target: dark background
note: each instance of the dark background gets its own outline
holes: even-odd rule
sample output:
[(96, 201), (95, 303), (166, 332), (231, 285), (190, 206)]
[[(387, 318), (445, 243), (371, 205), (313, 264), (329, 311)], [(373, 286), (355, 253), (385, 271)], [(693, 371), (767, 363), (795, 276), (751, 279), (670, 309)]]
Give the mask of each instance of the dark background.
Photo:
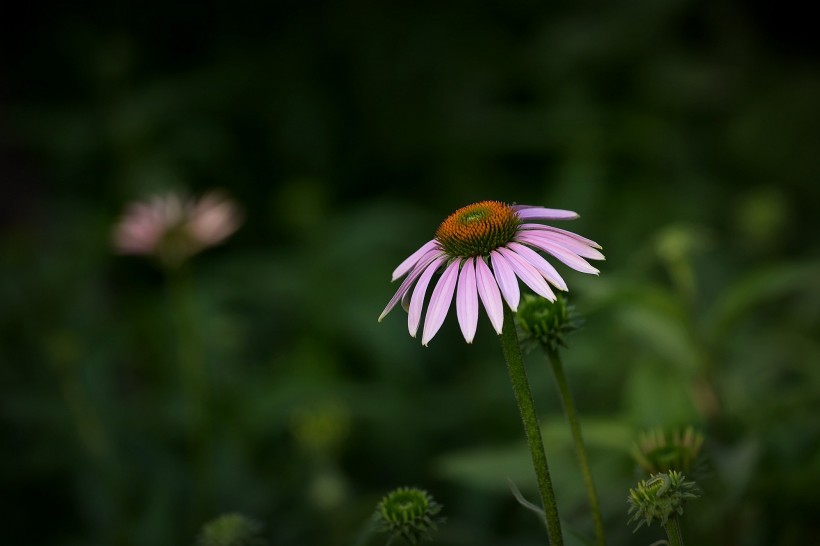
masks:
[[(666, 1), (646, 2), (301, 2), (200, 4), (136, 3), (33, 3), (3, 6), (0, 16), (0, 508), (0, 544), (191, 545), (203, 523), (224, 512), (239, 511), (261, 522), (270, 544), (354, 544), (379, 498), (400, 484), (424, 486), (445, 508), (439, 544), (544, 544), (543, 527), (510, 495), (507, 476), (534, 500), (534, 481), (497, 339), (483, 316), (474, 345), (465, 345), (452, 315), (427, 349), (407, 334), (401, 309), (375, 322), (396, 287), (388, 281), (394, 266), (427, 240), (449, 212), (477, 200), (494, 199), (577, 210), (582, 219), (563, 226), (602, 243), (607, 258), (597, 279), (562, 269), (586, 328), (573, 336), (565, 361), (585, 427), (611, 544), (647, 544), (662, 537), (659, 527), (633, 535), (626, 523), (626, 491), (639, 477), (627, 450), (646, 427), (697, 425), (707, 437), (698, 482), (705, 495), (686, 510), (686, 536), (691, 544), (802, 545), (820, 541), (815, 510), (820, 477), (820, 263), (818, 253), (820, 45), (813, 20), (797, 3)], [(183, 273), (166, 273), (146, 259), (113, 255), (110, 231), (128, 202), (170, 189), (199, 193), (223, 188), (244, 208), (245, 224), (226, 244), (195, 257)], [(527, 357), (569, 545), (592, 533), (554, 386), (542, 356)], [(181, 364), (187, 357), (198, 363), (201, 382), (191, 386)]]

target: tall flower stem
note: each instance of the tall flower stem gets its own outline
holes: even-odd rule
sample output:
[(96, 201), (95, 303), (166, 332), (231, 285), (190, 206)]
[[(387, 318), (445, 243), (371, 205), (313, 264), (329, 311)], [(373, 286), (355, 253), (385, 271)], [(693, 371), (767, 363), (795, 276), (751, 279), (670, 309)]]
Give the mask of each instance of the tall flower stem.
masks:
[(581, 429), (572, 395), (558, 350), (550, 347), (545, 347), (546, 352), (558, 387), (563, 406), (571, 431), (576, 453), (579, 463), (591, 510), (597, 545), (604, 546), (606, 543), (600, 506), (591, 472), (584, 442), (582, 436)]
[(185, 423), (189, 453), (189, 467), (192, 474), (192, 513), (199, 514), (206, 510), (209, 497), (209, 488), (213, 481), (208, 466), (211, 438), (209, 431), (211, 423), (208, 399), (208, 379), (206, 373), (202, 340), (198, 326), (198, 317), (195, 292), (191, 282), (190, 273), (184, 264), (168, 272), (168, 288), (172, 317), (175, 329), (180, 378), (185, 407)]
[(677, 516), (669, 518), (664, 526), (668, 539), (668, 546), (684, 546), (682, 534), (680, 526), (679, 518)]
[(169, 272), (169, 293), (176, 330), (178, 356), (183, 387), (187, 392), (189, 414), (193, 428), (201, 426), (203, 421), (207, 422), (200, 413), (205, 413), (207, 409), (208, 385), (204, 367), (204, 357), (197, 328), (197, 314), (194, 290), (191, 284), (190, 274), (185, 265), (181, 265)]
[(503, 351), (515, 397), (524, 426), (537, 479), (540, 494), (545, 513), (548, 536), (551, 546), (563, 546), (561, 526), (539, 424), (531, 391), (524, 366), (512, 311), (505, 304), (504, 309), (504, 323), (502, 333), (500, 337)]

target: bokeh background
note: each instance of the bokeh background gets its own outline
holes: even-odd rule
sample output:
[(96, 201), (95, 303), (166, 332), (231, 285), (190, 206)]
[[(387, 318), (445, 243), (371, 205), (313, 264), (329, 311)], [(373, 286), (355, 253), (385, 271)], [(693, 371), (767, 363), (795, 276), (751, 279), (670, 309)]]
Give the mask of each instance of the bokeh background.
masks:
[[(435, 538), (442, 545), (543, 545), (542, 525), (511, 496), (507, 477), (534, 500), (534, 481), (498, 341), (484, 316), (475, 343), (466, 346), (452, 316), (427, 349), (408, 336), (402, 310), (375, 321), (396, 287), (388, 281), (394, 266), (426, 240), (449, 212), (477, 200), (495, 199), (577, 210), (582, 218), (565, 227), (601, 242), (608, 259), (596, 279), (563, 269), (577, 310), (587, 322), (564, 354), (592, 457), (611, 545), (648, 544), (664, 536), (658, 527), (633, 534), (627, 523), (625, 496), (640, 475), (627, 451), (647, 427), (696, 425), (706, 437), (698, 482), (705, 494), (687, 510), (685, 528), (689, 544), (800, 545), (819, 543), (820, 435), (820, 256), (817, 237), (820, 160), (820, 43), (812, 20), (799, 3), (677, 0), (601, 2), (340, 2), (207, 3), (31, 3), (6, 6), (0, 19), (0, 478), (3, 545), (193, 545), (202, 525), (222, 513), (240, 512), (264, 525), (262, 537), (277, 545), (383, 544), (384, 537), (364, 537), (367, 520), (381, 496), (398, 485), (420, 485), (442, 503), (447, 521)], [(149, 260), (112, 253), (111, 229), (129, 202), (171, 189), (198, 194), (221, 187), (244, 208), (244, 225), (227, 243), (194, 257), (182, 273), (165, 271)], [(584, 497), (552, 379), (542, 355), (527, 358), (569, 545), (591, 536)]]

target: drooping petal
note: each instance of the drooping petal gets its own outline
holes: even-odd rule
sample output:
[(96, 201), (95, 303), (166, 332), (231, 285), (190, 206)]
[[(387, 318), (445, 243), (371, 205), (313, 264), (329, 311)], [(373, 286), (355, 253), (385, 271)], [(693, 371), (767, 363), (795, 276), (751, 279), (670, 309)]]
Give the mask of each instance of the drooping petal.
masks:
[(462, 332), (467, 343), (472, 343), (476, 330), (478, 318), (478, 299), (476, 283), (475, 266), (474, 267), (475, 258), (468, 258), (462, 266), (458, 281), (458, 289), (456, 297), (456, 308), (459, 324)]
[(412, 254), (399, 265), (393, 272), (391, 281), (394, 281), (403, 276), (415, 266), (421, 256), (422, 256), (429, 251), (437, 248), (437, 241), (434, 239), (429, 241)]
[(555, 301), (556, 297), (540, 273), (523, 258), (508, 248), (501, 247), (496, 250), (505, 257), (517, 276), (535, 292), (551, 301)]
[(409, 308), (411, 301), (412, 291), (408, 290), (407, 290), (401, 299), (401, 305), (405, 312), (409, 312)]
[(518, 206), (519, 208), (514, 207), (519, 218), (523, 220), (535, 219), (552, 220), (570, 220), (578, 218), (579, 216), (576, 212), (560, 209), (554, 209), (542, 207), (528, 206)]
[(378, 321), (381, 322), (384, 318), (407, 292), (422, 273), (427, 265), (437, 257), (443, 254), (440, 250), (435, 249), (427, 252), (417, 261), (415, 266), (404, 280), (379, 317)]
[(500, 290), (512, 311), (516, 311), (520, 300), (520, 293), (517, 280), (513, 270), (504, 256), (494, 250), (490, 255), (492, 265), (495, 278)]
[(460, 264), (460, 260), (457, 259), (448, 265), (435, 287), (431, 297), (426, 316), (423, 331), (422, 344), (426, 346), (442, 325), (450, 306), (455, 288)]
[(528, 247), (515, 242), (511, 242), (506, 246), (527, 261), (531, 265), (546, 279), (557, 288), (564, 291), (568, 290), (566, 283), (554, 267), (545, 259), (540, 255)]
[(429, 264), (420, 277), (413, 290), (408, 312), (408, 329), (411, 336), (415, 338), (420, 321), (424, 300), (429, 283), (432, 277), (446, 260), (446, 257), (442, 256), (435, 259)]
[(503, 305), (497, 282), (490, 269), (482, 258), (477, 258), (475, 262), (477, 289), (495, 331), (500, 335), (503, 327)]
[(578, 255), (551, 241), (547, 240), (532, 233), (525, 232), (518, 235), (517, 239), (534, 247), (552, 255), (570, 267), (578, 271), (593, 274), (597, 274), (600, 272)]
[(523, 230), (531, 230), (531, 229), (555, 232), (556, 233), (560, 233), (587, 245), (600, 250), (602, 248), (598, 243), (570, 231), (555, 227), (541, 224), (529, 223), (524, 223), (519, 228)]
[(555, 232), (551, 230), (542, 230), (534, 229), (532, 230), (524, 230), (519, 233), (524, 233), (541, 238), (545, 241), (549, 241), (563, 247), (567, 250), (585, 258), (596, 260), (605, 260), (604, 255), (597, 249), (586, 243), (561, 233)]

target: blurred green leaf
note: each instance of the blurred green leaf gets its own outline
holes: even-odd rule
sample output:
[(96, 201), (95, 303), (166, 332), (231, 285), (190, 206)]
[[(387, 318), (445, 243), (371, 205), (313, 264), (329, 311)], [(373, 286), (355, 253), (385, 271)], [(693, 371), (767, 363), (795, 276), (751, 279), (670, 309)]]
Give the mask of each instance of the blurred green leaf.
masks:
[(723, 340), (737, 324), (746, 317), (757, 307), (767, 302), (802, 292), (815, 293), (820, 290), (820, 264), (809, 262), (772, 265), (752, 271), (730, 286), (714, 304), (705, 320), (707, 334), (714, 340)]

